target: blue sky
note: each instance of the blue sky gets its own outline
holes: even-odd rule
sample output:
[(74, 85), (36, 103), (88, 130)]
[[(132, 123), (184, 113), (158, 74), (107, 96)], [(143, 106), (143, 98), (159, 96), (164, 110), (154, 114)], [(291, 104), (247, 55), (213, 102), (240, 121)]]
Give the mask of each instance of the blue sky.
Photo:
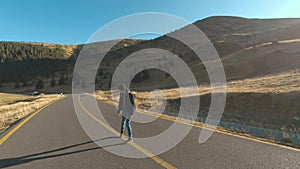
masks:
[(17, 0), (2, 0), (0, 4), (0, 41), (28, 41), (53, 43), (72, 44), (85, 43), (92, 34), (104, 25), (120, 17), (135, 13), (146, 12), (160, 12), (172, 14), (183, 18), (191, 22), (211, 16), (220, 15), (238, 16), (250, 18), (300, 18), (300, 0), (251, 0), (246, 1), (240, 0), (211, 0), (207, 1), (201, 0), (123, 0), (116, 1), (110, 0)]

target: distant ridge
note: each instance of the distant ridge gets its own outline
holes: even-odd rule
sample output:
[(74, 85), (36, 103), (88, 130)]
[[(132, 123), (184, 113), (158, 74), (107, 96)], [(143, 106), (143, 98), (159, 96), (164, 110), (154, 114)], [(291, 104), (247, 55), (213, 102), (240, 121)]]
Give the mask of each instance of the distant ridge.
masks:
[[(278, 73), (299, 67), (299, 63), (297, 57), (299, 47), (299, 43), (280, 43), (277, 45), (260, 45), (263, 44), (270, 44), (274, 41), (280, 42), (294, 40), (300, 38), (300, 19), (296, 18), (280, 19), (252, 19), (230, 16), (213, 16), (195, 22), (194, 24), (208, 36), (218, 52), (223, 62), (228, 80), (235, 79), (243, 79), (268, 74), (274, 72)], [(84, 44), (74, 45), (51, 44), (32, 42), (0, 42), (0, 56), (1, 72), (0, 76), (2, 81), (13, 81), (22, 79), (35, 78), (38, 76), (50, 75), (58, 71), (71, 70), (81, 49)], [(200, 82), (206, 83), (208, 81), (205, 69), (201, 62), (188, 47), (173, 39), (163, 35), (163, 36), (150, 40), (124, 39), (109, 52), (104, 60), (103, 71), (111, 75), (115, 68), (123, 59), (133, 52), (150, 47), (154, 47), (167, 50), (177, 55), (190, 66), (192, 70)], [(104, 44), (112, 43), (114, 40), (99, 42), (92, 43), (97, 45), (99, 51)], [(159, 79), (165, 76), (154, 73), (150, 73), (150, 78), (155, 78)], [(172, 77), (163, 78), (166, 84), (173, 85)], [(54, 61), (59, 68), (51, 68), (51, 64), (46, 64)], [(18, 70), (10, 68), (12, 63), (15, 67), (19, 67)], [(36, 65), (41, 65), (43, 62), (43, 69)], [(145, 85), (142, 81), (139, 85)], [(109, 79), (104, 79), (104, 83)], [(30, 73), (28, 67), (31, 67)], [(181, 31), (180, 29), (174, 32)]]

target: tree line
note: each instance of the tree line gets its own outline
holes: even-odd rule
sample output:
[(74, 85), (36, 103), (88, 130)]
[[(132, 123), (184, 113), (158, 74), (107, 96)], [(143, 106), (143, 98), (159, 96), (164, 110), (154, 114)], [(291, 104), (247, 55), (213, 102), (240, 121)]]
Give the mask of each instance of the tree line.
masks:
[(52, 74), (58, 71), (64, 70), (67, 64), (71, 63), (74, 57), (68, 57), (67, 54), (63, 48), (63, 45), (53, 45), (49, 46), (48, 44), (36, 43), (9, 42), (0, 42), (0, 82), (20, 82), (24, 81), (29, 80), (38, 76), (47, 76)]
[(62, 45), (54, 45), (54, 47), (50, 47), (45, 44), (21, 43), (23, 42), (2, 42), (4, 41), (0, 42), (0, 61), (1, 63), (11, 61), (22, 61), (30, 59), (65, 59), (66, 57), (66, 53), (65, 51), (62, 47)]
[[(49, 87), (53, 88), (54, 87), (57, 85), (65, 85), (67, 84), (68, 76), (63, 72), (57, 80), (53, 74), (53, 76), (50, 82), (50, 86)], [(47, 87), (46, 85), (45, 87), (44, 81), (42, 77), (38, 77), (37, 81), (32, 81), (31, 84), (34, 85), (35, 89), (40, 90), (38, 89), (42, 89), (46, 87)], [(18, 80), (17, 82), (16, 80), (14, 88), (20, 88), (25, 87), (29, 85), (27, 81), (22, 81), (22, 83), (21, 84)], [(1, 85), (0, 87), (2, 87)]]
[(36, 60), (29, 59), (31, 60), (27, 60), (20, 62), (8, 62), (0, 63), (0, 82), (9, 82), (24, 81), (29, 80), (37, 76), (48, 76), (56, 72), (65, 70), (67, 64), (71, 62), (70, 60), (62, 60), (42, 59), (34, 59)]

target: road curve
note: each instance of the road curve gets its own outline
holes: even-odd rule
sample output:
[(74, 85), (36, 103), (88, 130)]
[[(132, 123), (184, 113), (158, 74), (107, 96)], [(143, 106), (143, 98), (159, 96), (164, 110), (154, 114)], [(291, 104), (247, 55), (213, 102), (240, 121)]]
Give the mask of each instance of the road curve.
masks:
[[(82, 128), (78, 120), (74, 110), (72, 97), (69, 96), (47, 107), (27, 122), (4, 142), (0, 147), (0, 168), (41, 168), (45, 169), (60, 168), (80, 169), (85, 168), (91, 169), (96, 168), (163, 168), (167, 167), (186, 168), (296, 168), (300, 168), (300, 151), (296, 151), (237, 137), (227, 135), (220, 133), (215, 133), (208, 141), (203, 144), (198, 143), (199, 134), (201, 129), (194, 127), (184, 139), (175, 147), (168, 151), (153, 158), (134, 159), (117, 156), (105, 150), (93, 142), (87, 135)], [(139, 123), (131, 123), (134, 130), (134, 137), (147, 137), (155, 135), (163, 131), (170, 126), (173, 122), (162, 119), (158, 119), (153, 122), (145, 124)], [(120, 120), (115, 114), (115, 107), (99, 102), (102, 112), (112, 128), (118, 131)], [(132, 146), (125, 142), (124, 143), (110, 146)], [(98, 142), (105, 139), (119, 139), (117, 138), (99, 138)], [(151, 153), (151, 149), (146, 151)]]

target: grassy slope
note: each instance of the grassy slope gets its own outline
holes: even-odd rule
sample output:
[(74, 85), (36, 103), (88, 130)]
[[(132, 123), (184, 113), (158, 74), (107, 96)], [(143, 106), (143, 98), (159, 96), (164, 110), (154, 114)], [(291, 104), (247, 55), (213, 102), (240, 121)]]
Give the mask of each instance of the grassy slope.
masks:
[[(296, 39), (300, 38), (299, 32), (300, 30), (300, 19), (269, 19), (265, 20), (253, 19), (248, 19), (232, 17), (213, 17), (198, 21), (195, 23), (208, 37), (213, 43), (219, 54), (225, 70), (226, 76), (228, 81), (239, 79), (251, 78), (295, 69), (300, 67), (299, 56), (300, 43)], [(186, 47), (180, 43), (165, 36), (140, 44), (132, 45), (117, 52), (124, 54), (123, 59), (128, 52), (151, 47), (158, 47), (172, 52), (178, 55), (192, 70), (198, 82), (202, 84), (209, 82), (206, 71), (201, 61)], [(150, 79), (132, 85), (133, 88), (142, 88), (146, 89), (157, 88), (169, 86), (173, 86), (177, 83), (170, 77), (166, 77), (163, 72), (152, 71), (150, 74)], [(110, 72), (114, 72), (114, 66), (116, 67), (120, 61), (116, 60), (110, 60), (112, 66), (104, 71)], [(139, 66), (149, 58), (153, 59), (156, 57), (150, 56), (137, 56), (146, 58), (139, 63), (131, 63)], [(271, 44), (275, 39), (279, 40), (280, 44), (276, 45)], [(153, 86), (153, 81), (159, 82)], [(182, 30), (179, 30), (172, 33), (177, 33)], [(156, 61), (161, 62), (160, 57)], [(109, 81), (103, 80), (104, 84)]]
[[(19, 81), (20, 82), (36, 80), (40, 76), (48, 78), (52, 76), (56, 73), (59, 74), (62, 72), (71, 74), (75, 61), (83, 45), (72, 45), (50, 44), (45, 43), (25, 42), (0, 42), (0, 83), (13, 82)], [(124, 39), (112, 48), (111, 51), (115, 51), (117, 50), (133, 44), (142, 42), (142, 40), (130, 39)], [(115, 40), (110, 40), (112, 41), (107, 41), (94, 43), (89, 46), (96, 44), (97, 48), (97, 52), (101, 52), (107, 45), (115, 42)]]
[(8, 94), (0, 93), (0, 133), (4, 132), (4, 131), (16, 122), (29, 114), (34, 112), (36, 111), (47, 104), (62, 97), (61, 95), (45, 95), (33, 96), (17, 94)]
[[(221, 120), (227, 122), (244, 126), (252, 126), (260, 130), (254, 130), (251, 132), (258, 132), (265, 129), (270, 129), (279, 131), (295, 133), (300, 133), (300, 113), (299, 115), (300, 106), (298, 102), (300, 98), (300, 69), (297, 70), (248, 79), (231, 81), (227, 83), (227, 95), (224, 113)], [(176, 112), (179, 112), (180, 102), (180, 97), (196, 97), (200, 96), (200, 109), (198, 115), (199, 118), (205, 119), (209, 110), (212, 88), (208, 85), (201, 85), (199, 88), (199, 93), (193, 93), (190, 87), (167, 89), (162, 90), (162, 91), (167, 99), (166, 111), (175, 113), (171, 113), (171, 115), (177, 115)], [(137, 106), (143, 109), (151, 107), (149, 97), (150, 92), (134, 92)], [(299, 142), (293, 142), (288, 134), (278, 137), (266, 132), (263, 137), (270, 139), (274, 139), (282, 143), (287, 144), (291, 143), (295, 146), (300, 146)], [(108, 102), (110, 101), (110, 92), (97, 91), (97, 99)], [(162, 101), (156, 100), (155, 105), (156, 108), (163, 109), (158, 105), (164, 105)], [(246, 131), (235, 128), (226, 128), (233, 131), (242, 132), (253, 134)], [(152, 96), (160, 93), (154, 92)], [(179, 93), (181, 89), (183, 94)]]
[(20, 94), (12, 94), (4, 93), (0, 93), (0, 106), (11, 104), (12, 104), (20, 100), (24, 100), (31, 99), (32, 97), (32, 96)]

